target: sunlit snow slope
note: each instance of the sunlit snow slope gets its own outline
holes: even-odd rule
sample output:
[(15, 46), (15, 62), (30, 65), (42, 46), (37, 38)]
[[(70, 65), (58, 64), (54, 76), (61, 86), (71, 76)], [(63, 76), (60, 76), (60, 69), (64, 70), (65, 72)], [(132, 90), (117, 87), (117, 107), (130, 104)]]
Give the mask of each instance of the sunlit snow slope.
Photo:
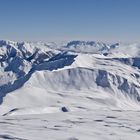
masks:
[(49, 43), (27, 43), (25, 42), (21, 43), (9, 41), (2, 41), (0, 43), (0, 115), (13, 115), (36, 114), (63, 112), (85, 110), (92, 110), (102, 108), (130, 110), (139, 110), (140, 108), (140, 69), (140, 44), (121, 44), (117, 43), (111, 44), (106, 44), (101, 42), (85, 41), (73, 41), (61, 44)]

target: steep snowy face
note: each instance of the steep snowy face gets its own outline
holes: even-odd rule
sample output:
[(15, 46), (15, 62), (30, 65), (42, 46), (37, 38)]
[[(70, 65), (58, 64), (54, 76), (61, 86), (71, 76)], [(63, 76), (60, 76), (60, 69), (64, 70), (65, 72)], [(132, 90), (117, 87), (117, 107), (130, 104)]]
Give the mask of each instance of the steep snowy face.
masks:
[[(69, 42), (65, 45), (58, 45), (54, 43), (31, 43), (21, 42), (23, 43), (8, 41), (0, 41), (0, 111), (0, 115), (7, 113), (11, 110), (22, 112), (18, 110), (22, 109), (27, 110), (27, 108), (33, 109), (35, 113), (42, 106), (45, 108), (54, 106), (59, 108), (63, 105), (66, 105), (73, 110), (80, 108), (86, 108), (90, 109), (102, 107), (128, 109), (139, 109), (140, 93), (140, 62), (139, 64), (140, 56), (140, 44), (121, 44), (117, 43), (111, 44), (107, 44), (99, 42), (87, 41), (73, 41)], [(37, 110), (34, 110), (35, 107)]]
[(47, 48), (41, 50), (39, 47), (33, 45), (33, 44), (21, 42), (23, 43), (21, 43), (9, 41), (2, 41), (4, 40), (0, 41), (0, 72), (3, 73), (7, 73), (8, 76), (10, 73), (14, 75), (18, 78), (24, 76), (31, 70), (32, 66), (33, 65), (42, 63), (52, 57), (55, 53), (47, 50)]
[[(2, 84), (7, 84), (13, 82), (18, 78), (26, 74), (27, 74), (31, 67), (30, 64), (30, 62), (26, 61), (23, 56), (20, 50), (18, 49), (17, 44), (17, 43), (9, 41), (0, 41), (0, 73), (1, 75), (0, 86), (4, 85)], [(7, 80), (8, 79), (10, 80)]]

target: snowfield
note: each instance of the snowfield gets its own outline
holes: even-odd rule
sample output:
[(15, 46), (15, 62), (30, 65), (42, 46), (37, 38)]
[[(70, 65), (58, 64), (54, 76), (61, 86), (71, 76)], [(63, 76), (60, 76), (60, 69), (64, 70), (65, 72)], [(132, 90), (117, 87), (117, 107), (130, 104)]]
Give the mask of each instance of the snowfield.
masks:
[(140, 140), (140, 124), (139, 122), (140, 110), (140, 44), (136, 43), (131, 44), (117, 43), (106, 43), (90, 41), (73, 41), (66, 43), (62, 43), (58, 44), (54, 43), (32, 42), (14, 42), (1, 40), (0, 43), (0, 139), (31, 140), (43, 140), (47, 139), (54, 140), (91, 140), (95, 139), (100, 140), (126, 140), (135, 138), (136, 140)]
[(62, 140), (125, 140), (132, 139), (139, 140), (140, 136), (140, 129), (139, 116), (140, 112), (138, 111), (132, 111), (112, 110), (107, 109), (109, 110), (98, 109), (100, 110), (89, 111), (89, 110), (64, 113), (56, 113), (46, 114), (34, 115), (10, 116), (2, 117), (0, 123), (0, 139), (27, 140)]

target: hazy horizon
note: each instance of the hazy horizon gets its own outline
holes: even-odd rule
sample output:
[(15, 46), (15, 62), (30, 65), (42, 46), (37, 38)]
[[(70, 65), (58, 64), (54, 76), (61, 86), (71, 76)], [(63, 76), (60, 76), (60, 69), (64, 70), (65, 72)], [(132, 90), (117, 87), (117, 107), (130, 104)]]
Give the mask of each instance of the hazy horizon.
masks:
[(12, 1), (6, 0), (0, 0), (1, 4), (0, 15), (1, 16), (0, 29), (1, 30), (0, 39), (8, 40), (21, 41), (25, 40), (26, 41), (57, 41), (80, 40), (92, 40), (110, 42), (139, 42), (140, 34), (139, 26), (140, 24), (140, 20), (139, 16), (140, 10), (139, 8), (140, 2), (139, 0), (119, 0), (115, 1), (111, 0), (69, 0), (71, 1), (65, 0), (60, 1), (56, 0), (34, 0), (26, 1), (20, 0), (22, 1), (16, 0)]

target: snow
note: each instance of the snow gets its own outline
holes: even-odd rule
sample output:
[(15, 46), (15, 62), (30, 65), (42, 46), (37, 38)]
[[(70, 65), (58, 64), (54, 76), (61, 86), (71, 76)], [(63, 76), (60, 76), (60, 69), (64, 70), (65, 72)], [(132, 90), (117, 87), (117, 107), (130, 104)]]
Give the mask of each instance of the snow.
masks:
[(108, 44), (100, 42), (88, 41), (73, 41), (66, 43), (58, 44), (54, 43), (34, 42), (15, 42), (2, 40), (0, 43), (0, 120), (0, 139), (32, 139), (36, 140), (49, 139), (66, 139), (70, 140), (85, 139), (132, 139), (132, 138), (139, 139), (140, 135), (139, 134), (140, 129), (138, 120), (140, 108), (140, 62), (140, 44), (136, 43), (132, 44), (128, 44), (118, 43)]
[(120, 139), (125, 140), (132, 139), (139, 140), (140, 136), (139, 131), (140, 131), (139, 118), (139, 112), (132, 111), (110, 110), (96, 110), (92, 111), (73, 112), (63, 113), (57, 113), (38, 115), (14, 116), (2, 117), (0, 123), (0, 139), (15, 139), (42, 140), (46, 139), (51, 140), (86, 140), (84, 139), (93, 140), (116, 140)]

